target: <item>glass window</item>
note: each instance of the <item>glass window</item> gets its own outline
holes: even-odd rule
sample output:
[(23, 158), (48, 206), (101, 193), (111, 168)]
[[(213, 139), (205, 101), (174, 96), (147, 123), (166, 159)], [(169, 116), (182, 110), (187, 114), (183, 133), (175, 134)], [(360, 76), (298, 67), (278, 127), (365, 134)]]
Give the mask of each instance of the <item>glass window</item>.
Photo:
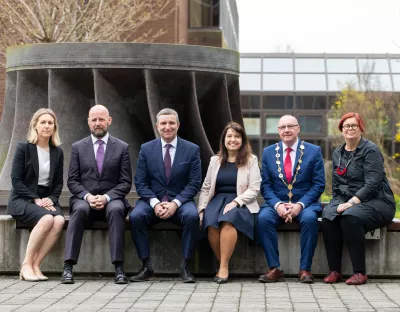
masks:
[(249, 142), (251, 146), (253, 154), (255, 154), (259, 159), (260, 161), (261, 157), (260, 157), (261, 155), (260, 150), (259, 145), (260, 147), (260, 143), (259, 139), (253, 139), (249, 138)]
[(240, 71), (243, 72), (261, 72), (261, 59), (257, 58), (241, 58), (240, 61)]
[(258, 95), (242, 95), (241, 98), (241, 108), (244, 109), (260, 109), (260, 96)]
[(400, 91), (400, 75), (392, 75), (393, 79), (394, 89), (394, 91)]
[(277, 72), (275, 73), (284, 72), (293, 72), (293, 60), (288, 58), (267, 58), (263, 59), (263, 71), (266, 72)]
[(326, 96), (296, 96), (296, 108), (299, 109), (317, 109), (321, 110), (326, 109), (327, 105)]
[(400, 59), (391, 59), (390, 61), (391, 69), (392, 73), (400, 73)]
[(358, 76), (355, 74), (329, 74), (328, 77), (328, 90), (331, 91), (339, 91), (345, 89), (349, 86), (353, 89), (358, 90), (359, 88), (358, 80)]
[(266, 134), (277, 134), (278, 132), (278, 124), (281, 117), (282, 116), (267, 116), (266, 119)]
[(325, 68), (324, 59), (295, 59), (295, 71), (298, 72), (325, 72)]
[(327, 91), (325, 75), (323, 74), (296, 74), (296, 91)]
[(387, 59), (358, 59), (359, 68), (359, 72), (362, 73), (368, 73), (372, 72), (373, 73), (389, 73), (389, 64)]
[(292, 109), (293, 107), (293, 96), (264, 96), (263, 99), (263, 108), (266, 109)]
[(264, 74), (263, 77), (263, 90), (266, 91), (292, 91), (294, 90), (293, 79), (293, 75), (291, 74)]
[(219, 0), (204, 0), (200, 1), (196, 0), (190, 0), (190, 27), (219, 27)]
[(327, 59), (327, 71), (331, 73), (357, 73), (357, 67), (356, 60), (354, 59)]
[(261, 89), (261, 75), (259, 74), (241, 74), (239, 78), (240, 86), (240, 90), (243, 91), (260, 91)]
[(367, 74), (361, 74), (360, 77), (360, 85), (362, 90), (386, 91), (392, 91), (392, 86), (391, 79), (390, 75)]
[(306, 133), (322, 133), (323, 127), (322, 116), (299, 116), (298, 120), (301, 130), (301, 132)]
[(261, 126), (261, 122), (260, 115), (258, 114), (248, 114), (244, 113), (243, 116), (243, 120), (245, 128), (247, 135), (260, 135), (261, 131), (260, 132)]

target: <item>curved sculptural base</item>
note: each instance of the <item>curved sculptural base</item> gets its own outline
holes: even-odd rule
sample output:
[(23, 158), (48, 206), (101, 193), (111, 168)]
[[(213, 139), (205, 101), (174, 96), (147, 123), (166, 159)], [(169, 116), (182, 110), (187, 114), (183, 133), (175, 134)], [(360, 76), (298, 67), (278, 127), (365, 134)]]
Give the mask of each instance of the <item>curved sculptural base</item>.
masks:
[(243, 124), (240, 105), (238, 76), (239, 70), (239, 54), (231, 50), (194, 46), (157, 44), (123, 43), (66, 43), (64, 44), (44, 44), (12, 47), (7, 50), (6, 96), (3, 115), (0, 127), (0, 163), (4, 163), (0, 178), (0, 189), (7, 190), (11, 187), (10, 174), (13, 155), (17, 143), (25, 140), (30, 118), (36, 110), (42, 107), (48, 107), (55, 111), (59, 119), (60, 132), (65, 158), (64, 179), (66, 180), (72, 143), (89, 135), (87, 120), (88, 110), (95, 104), (103, 104), (108, 108), (113, 119), (110, 129), (111, 134), (127, 142), (130, 146), (132, 166), (134, 170), (140, 145), (159, 136), (155, 126), (157, 112), (166, 107), (174, 108), (179, 114), (181, 124), (178, 136), (200, 145), (203, 164), (203, 174), (205, 174), (210, 157), (218, 150), (219, 137), (226, 123), (233, 120)]

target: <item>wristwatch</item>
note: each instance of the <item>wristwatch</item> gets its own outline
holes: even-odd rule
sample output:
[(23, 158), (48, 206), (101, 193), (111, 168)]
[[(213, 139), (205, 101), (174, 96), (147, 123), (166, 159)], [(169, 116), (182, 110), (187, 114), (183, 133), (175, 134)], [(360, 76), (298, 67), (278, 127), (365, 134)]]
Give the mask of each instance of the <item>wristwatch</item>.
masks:
[(355, 205), (356, 204), (354, 200), (353, 199), (349, 199), (351, 200), (348, 200), (348, 203), (352, 204), (350, 205)]

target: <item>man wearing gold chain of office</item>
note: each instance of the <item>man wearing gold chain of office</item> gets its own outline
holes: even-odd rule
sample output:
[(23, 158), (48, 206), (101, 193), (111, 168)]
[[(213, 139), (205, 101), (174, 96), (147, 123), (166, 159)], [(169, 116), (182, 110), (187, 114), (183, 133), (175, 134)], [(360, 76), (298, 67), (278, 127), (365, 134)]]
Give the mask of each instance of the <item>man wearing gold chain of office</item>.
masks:
[(325, 187), (324, 165), (320, 147), (303, 141), (297, 136), (300, 132), (300, 127), (296, 118), (288, 114), (280, 118), (278, 125), (278, 130), (281, 141), (264, 149), (262, 159), (262, 168), (261, 173), (262, 177), (261, 192), (265, 200), (258, 217), (258, 233), (270, 269), (259, 277), (260, 282), (275, 282), (284, 279), (284, 273), (280, 266), (277, 234), (276, 229), (281, 224), (294, 221), (299, 223), (301, 233), (300, 238), (301, 255), (300, 260), (299, 281), (305, 283), (313, 283), (314, 279), (310, 272), (314, 253), (318, 237), (318, 226), (317, 221), (318, 215), (322, 208), (319, 199)]

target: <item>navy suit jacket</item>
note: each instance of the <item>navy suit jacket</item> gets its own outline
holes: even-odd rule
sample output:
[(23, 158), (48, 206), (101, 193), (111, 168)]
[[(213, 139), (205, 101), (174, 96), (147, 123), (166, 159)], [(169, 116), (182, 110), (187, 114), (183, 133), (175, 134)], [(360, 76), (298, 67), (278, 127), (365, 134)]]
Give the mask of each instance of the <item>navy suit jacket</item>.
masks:
[(178, 137), (176, 150), (170, 177), (168, 183), (166, 180), (162, 151), (161, 139), (156, 139), (142, 145), (138, 158), (136, 173), (134, 180), (137, 192), (141, 199), (149, 202), (151, 198), (157, 198), (161, 201), (166, 192), (170, 200), (177, 199), (183, 204), (194, 199), (201, 186), (201, 167), (200, 150), (198, 146), (188, 141), (182, 139)]
[[(299, 139), (298, 149), (296, 152), (295, 168), (299, 165), (301, 166), (292, 190), (293, 195), (292, 200), (293, 203), (302, 202), (306, 208), (310, 206), (311, 209), (318, 211), (322, 210), (319, 199), (325, 188), (325, 182), (324, 165), (320, 147), (306, 142), (304, 142), (305, 149), (301, 164), (298, 163), (300, 155), (300, 150), (301, 140)], [(272, 207), (279, 202), (288, 202), (288, 195), (289, 191), (279, 176), (278, 167), (276, 163), (276, 144), (264, 148), (263, 152), (261, 173), (262, 177), (261, 192), (267, 204)], [(283, 163), (284, 165), (282, 146), (282, 142), (279, 142), (280, 149), (279, 152), (283, 178), (288, 185), (289, 183), (285, 178)], [(296, 170), (294, 169), (293, 177)]]
[(77, 142), (73, 143), (69, 168), (67, 185), (70, 191), (73, 195), (70, 200), (70, 207), (78, 199), (83, 199), (86, 194), (90, 193), (93, 195), (103, 195), (107, 194), (112, 200), (118, 199), (123, 201), (127, 209), (131, 207), (125, 197), (130, 192), (132, 185), (132, 171), (128, 144), (110, 135), (105, 152), (102, 173), (99, 174), (96, 163), (91, 135)]

